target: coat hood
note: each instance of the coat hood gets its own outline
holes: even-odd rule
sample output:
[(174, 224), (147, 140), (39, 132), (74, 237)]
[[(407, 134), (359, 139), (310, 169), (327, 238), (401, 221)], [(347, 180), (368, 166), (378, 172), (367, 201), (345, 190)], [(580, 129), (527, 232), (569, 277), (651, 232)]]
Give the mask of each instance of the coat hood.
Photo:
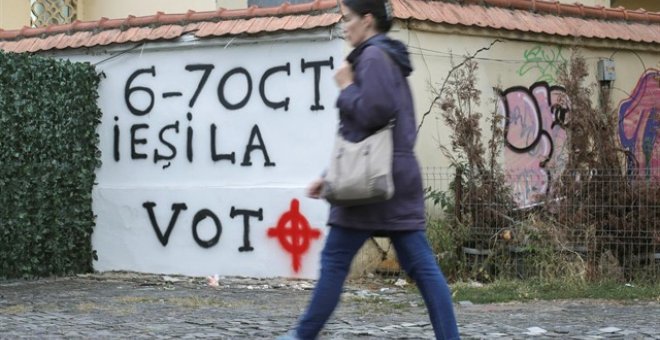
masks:
[(347, 60), (352, 64), (358, 56), (362, 53), (365, 48), (372, 45), (378, 47), (389, 55), (389, 56), (399, 67), (405, 77), (409, 76), (413, 69), (411, 64), (407, 47), (400, 41), (392, 39), (383, 34), (377, 34), (364, 42), (358, 46), (348, 55)]

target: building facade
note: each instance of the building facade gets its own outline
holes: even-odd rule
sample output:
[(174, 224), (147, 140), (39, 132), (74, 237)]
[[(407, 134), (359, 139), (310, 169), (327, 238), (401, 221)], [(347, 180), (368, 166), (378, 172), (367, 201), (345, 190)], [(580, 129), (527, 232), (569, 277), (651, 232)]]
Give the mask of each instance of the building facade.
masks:
[[(194, 13), (178, 7), (181, 2), (141, 2), (141, 7), (101, 8), (100, 2), (81, 2), (84, 21), (41, 28), (0, 31), (0, 50), (92, 62), (103, 75), (99, 103), (104, 115), (99, 131), (103, 161), (94, 195), (94, 210), (99, 217), (94, 236), (98, 270), (132, 270), (169, 273), (315, 277), (318, 267), (318, 255), (323, 239), (327, 205), (304, 197), (305, 185), (322, 171), (337, 126), (332, 72), (349, 49), (341, 37), (341, 7), (333, 0), (268, 8), (215, 10), (222, 2), (208, 1), (187, 2), (199, 6)], [(512, 175), (517, 204), (529, 205), (550, 186), (548, 171), (563, 167), (566, 159), (564, 121), (570, 119), (571, 109), (558, 99), (567, 91), (555, 78), (559, 65), (570, 59), (574, 47), (587, 61), (590, 82), (610, 86), (619, 121), (617, 138), (625, 149), (637, 156), (636, 171), (660, 167), (657, 109), (660, 101), (660, 13), (526, 0), (481, 0), (460, 4), (438, 1), (392, 0), (396, 24), (391, 34), (409, 47), (415, 71), (410, 78), (420, 127), (416, 152), (425, 168), (443, 168), (451, 163), (438, 148), (449, 143), (450, 130), (444, 125), (435, 105), (437, 94), (455, 66), (470, 55), (479, 66), (474, 76), (483, 100), (473, 109), (486, 115), (494, 110), (506, 118), (506, 145), (499, 161)], [(20, 16), (4, 14), (9, 0), (2, 0), (3, 18)], [(119, 19), (101, 19), (111, 13)], [(180, 14), (154, 14), (157, 10)]]
[[(188, 1), (164, 0), (150, 0), (138, 1), (122, 0), (114, 1), (92, 0), (0, 0), (0, 29), (8, 30), (21, 28), (25, 26), (32, 27), (55, 23), (67, 23), (74, 20), (89, 21), (98, 20), (103, 17), (110, 18), (124, 18), (130, 15), (139, 16), (151, 15), (158, 12), (171, 13), (183, 13), (189, 10), (200, 11), (211, 11), (219, 8), (232, 9), (246, 8), (253, 5), (263, 7), (273, 6), (281, 4), (284, 0), (192, 0)], [(564, 4), (580, 3), (585, 6), (623, 7), (629, 10), (643, 9), (647, 11), (660, 12), (660, 2), (653, 0), (559, 0), (558, 2)], [(293, 4), (299, 3), (312, 2), (312, 0), (295, 0), (289, 2)], [(473, 3), (476, 1), (466, 1), (466, 3)]]

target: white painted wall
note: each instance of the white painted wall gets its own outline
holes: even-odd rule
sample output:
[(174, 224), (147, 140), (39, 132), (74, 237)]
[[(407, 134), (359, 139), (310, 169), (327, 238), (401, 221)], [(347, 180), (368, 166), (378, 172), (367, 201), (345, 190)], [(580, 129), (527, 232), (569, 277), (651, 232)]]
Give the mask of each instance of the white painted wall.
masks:
[[(97, 219), (92, 241), (99, 258), (93, 265), (99, 271), (117, 270), (194, 275), (235, 275), (261, 277), (316, 277), (319, 269), (319, 255), (325, 239), (328, 206), (324, 201), (305, 198), (305, 187), (321, 173), (327, 163), (337, 125), (337, 114), (334, 105), (338, 93), (329, 64), (340, 65), (343, 41), (285, 41), (264, 43), (162, 50), (136, 50), (98, 64), (97, 68), (105, 74), (99, 88), (99, 105), (103, 113), (99, 129), (102, 164), (93, 193), (93, 206)], [(260, 95), (260, 85), (267, 70), (287, 65), (289, 70), (272, 73), (264, 82), (264, 94), (269, 101), (278, 102), (288, 99), (288, 106), (275, 109), (265, 104)], [(234, 153), (234, 160), (213, 160), (211, 130), (215, 126), (216, 155)], [(237, 104), (245, 99), (245, 105), (235, 109), (226, 108), (219, 99), (219, 88), (228, 104)], [(97, 62), (111, 56), (106, 54), (93, 57), (71, 57), (72, 60), (90, 60)], [(202, 87), (203, 66), (211, 71)], [(318, 234), (316, 238), (304, 235), (306, 228)], [(281, 242), (300, 248), (291, 253)], [(248, 97), (247, 73), (251, 80), (251, 93)], [(190, 100), (199, 88), (199, 93), (193, 106)], [(155, 156), (171, 158), (157, 160)]]

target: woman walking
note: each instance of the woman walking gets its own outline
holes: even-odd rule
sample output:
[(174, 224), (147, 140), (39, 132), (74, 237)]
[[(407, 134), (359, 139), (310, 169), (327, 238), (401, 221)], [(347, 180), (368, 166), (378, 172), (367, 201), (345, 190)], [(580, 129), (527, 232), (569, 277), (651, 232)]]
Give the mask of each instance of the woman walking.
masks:
[[(335, 80), (341, 91), (336, 104), (340, 113), (341, 133), (347, 139), (356, 143), (394, 121), (393, 136), (394, 147), (393, 174), (395, 192), (392, 198), (384, 202), (350, 207), (332, 206), (328, 223), (330, 228), (326, 243), (321, 255), (321, 272), (307, 310), (300, 319), (295, 331), (279, 339), (315, 339), (337, 306), (344, 283), (354, 256), (368, 238), (375, 235), (389, 237), (394, 246), (401, 266), (416, 283), (424, 299), (437, 339), (459, 339), (449, 288), (426, 239), (425, 228), (424, 194), (419, 166), (413, 151), (416, 138), (416, 125), (411, 92), (406, 78), (412, 71), (407, 49), (404, 44), (386, 36), (392, 25), (391, 9), (386, 0), (344, 0), (345, 9), (344, 22), (345, 39), (355, 48), (335, 74)], [(313, 198), (319, 198), (323, 185), (323, 178), (313, 182), (308, 189), (308, 195)]]

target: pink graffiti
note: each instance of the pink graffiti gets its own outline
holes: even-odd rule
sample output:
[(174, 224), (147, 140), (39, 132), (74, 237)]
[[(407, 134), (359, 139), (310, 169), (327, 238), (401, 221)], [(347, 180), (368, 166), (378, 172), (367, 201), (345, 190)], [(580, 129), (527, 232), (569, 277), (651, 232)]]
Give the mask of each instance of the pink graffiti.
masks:
[(618, 109), (619, 123), (619, 136), (623, 147), (635, 156), (628, 159), (628, 168), (630, 173), (638, 175), (647, 180), (660, 181), (660, 70), (654, 69), (648, 69), (643, 73), (630, 97), (621, 102)]
[(568, 115), (570, 106), (564, 88), (557, 86), (550, 87), (547, 82), (537, 82), (528, 88), (519, 86), (510, 88), (501, 93), (498, 108), (499, 113), (505, 115), (505, 133), (504, 168), (509, 182), (512, 187), (514, 198), (518, 205), (522, 207), (532, 205), (540, 200), (549, 190), (552, 174), (561, 171), (565, 166), (567, 157), (565, 150), (566, 132), (563, 127)]

